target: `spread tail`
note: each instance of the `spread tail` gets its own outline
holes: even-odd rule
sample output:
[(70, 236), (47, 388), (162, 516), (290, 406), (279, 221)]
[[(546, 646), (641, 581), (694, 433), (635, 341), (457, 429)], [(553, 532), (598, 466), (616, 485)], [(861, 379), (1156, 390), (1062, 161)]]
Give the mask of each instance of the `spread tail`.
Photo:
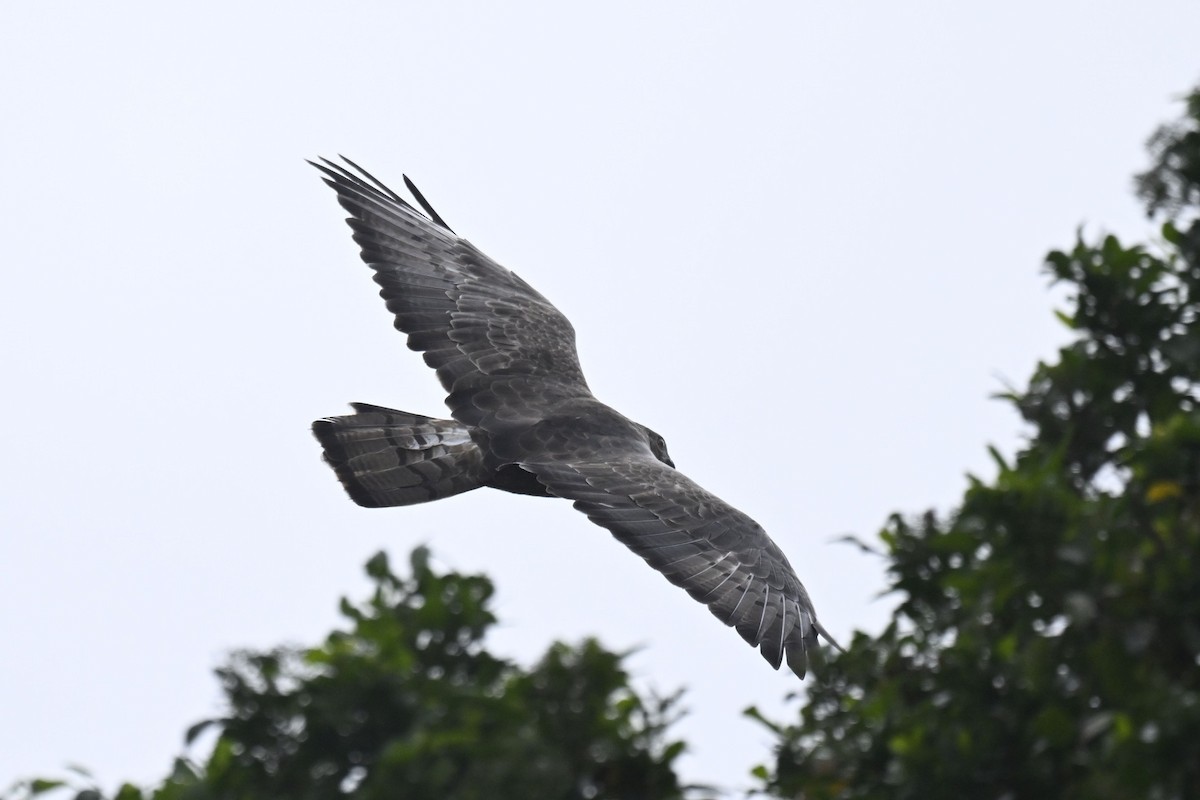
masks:
[(485, 473), (481, 451), (472, 440), (468, 427), (454, 421), (440, 420), (396, 410), (353, 402), (354, 415), (323, 418), (313, 423), (312, 430), (324, 449), (325, 460), (333, 468), (348, 494), (358, 505), (366, 507), (402, 506), (436, 500), (483, 486)]

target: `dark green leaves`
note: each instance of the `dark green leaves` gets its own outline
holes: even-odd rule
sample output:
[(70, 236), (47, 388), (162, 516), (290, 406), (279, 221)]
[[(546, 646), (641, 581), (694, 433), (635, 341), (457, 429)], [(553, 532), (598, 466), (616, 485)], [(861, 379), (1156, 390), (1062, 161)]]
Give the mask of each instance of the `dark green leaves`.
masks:
[[(171, 773), (157, 789), (123, 786), (113, 800), (264, 800), (387, 799), (410, 797), (464, 800), (499, 798), (668, 798), (684, 796), (672, 766), (684, 744), (667, 740), (666, 730), (677, 715), (678, 694), (665, 698), (639, 696), (629, 685), (622, 658), (589, 640), (575, 647), (556, 643), (532, 669), (523, 669), (487, 652), (483, 637), (496, 620), (488, 605), (494, 589), (487, 577), (435, 571), (425, 547), (412, 552), (408, 576), (394, 574), (384, 553), (372, 557), (365, 568), (374, 585), (365, 603), (340, 602), (347, 625), (314, 647), (238, 652), (217, 673), (229, 709), (221, 719), (201, 721), (187, 730), (188, 743), (207, 730), (217, 730), (218, 738), (206, 761), (177, 760)], [(35, 781), (19, 788), (18, 799), (58, 788), (56, 781)], [(76, 800), (104, 800), (93, 787), (76, 794)]]
[(1170, 212), (1160, 248), (1126, 246), (1111, 236), (1048, 255), (1047, 270), (1071, 291), (1072, 307), (1058, 315), (1076, 336), (1051, 362), (1038, 365), (1026, 389), (1006, 393), (1033, 430), (1028, 444), (1010, 463), (994, 453), (998, 474), (990, 483), (975, 478), (954, 514), (893, 517), (881, 534), (897, 606), (892, 622), (877, 639), (859, 635), (846, 655), (831, 660), (795, 726), (769, 725), (781, 748), (773, 768), (758, 772), (766, 789), (777, 796), (813, 798), (1181, 798), (1200, 795), (1200, 540), (1200, 226), (1200, 100), (1200, 91), (1189, 98), (1189, 117), (1159, 133), (1151, 147), (1157, 165), (1138, 181), (1149, 210)]

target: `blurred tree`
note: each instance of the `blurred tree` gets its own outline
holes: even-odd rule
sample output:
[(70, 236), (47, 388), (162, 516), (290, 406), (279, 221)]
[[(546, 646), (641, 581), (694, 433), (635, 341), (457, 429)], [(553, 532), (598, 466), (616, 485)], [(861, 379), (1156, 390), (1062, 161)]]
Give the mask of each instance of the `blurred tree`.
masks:
[(1149, 213), (1166, 218), (1156, 247), (1124, 246), (1114, 236), (1048, 255), (1047, 267), (1054, 280), (1070, 287), (1072, 310), (1059, 316), (1077, 335), (1052, 364), (1039, 364), (1026, 390), (1005, 395), (1033, 428), (1028, 443), (1009, 464), (993, 451), (999, 474), (990, 484), (973, 478), (958, 510), (948, 517), (892, 518), (881, 534), (893, 592), (901, 599), (891, 622), (877, 639), (859, 634), (847, 654), (828, 663), (795, 725), (775, 724), (748, 710), (776, 733), (776, 763), (756, 770), (767, 793), (787, 798), (1200, 798), (1200, 323), (1200, 88), (1189, 96), (1185, 119), (1161, 129), (1149, 142), (1154, 166), (1136, 181)]
[[(666, 730), (677, 717), (678, 693), (664, 699), (642, 697), (631, 688), (620, 656), (589, 640), (575, 648), (556, 643), (533, 669), (524, 670), (485, 651), (482, 638), (495, 620), (487, 605), (494, 589), (487, 577), (437, 573), (430, 567), (428, 551), (420, 547), (411, 555), (411, 577), (397, 577), (382, 552), (368, 561), (367, 572), (375, 586), (372, 597), (360, 607), (341, 601), (350, 629), (331, 633), (320, 647), (239, 653), (217, 671), (229, 710), (228, 716), (196, 724), (186, 734), (189, 745), (207, 727), (219, 732), (213, 750), (201, 764), (181, 757), (170, 776), (156, 789), (121, 786), (112, 800), (394, 800), (401, 797), (476, 800), (547, 798), (553, 800), (679, 798), (685, 794), (671, 765), (685, 745), (667, 741)], [(8, 796), (23, 799), (52, 790), (73, 791), (75, 800), (104, 800), (100, 791), (43, 779), (18, 784)]]

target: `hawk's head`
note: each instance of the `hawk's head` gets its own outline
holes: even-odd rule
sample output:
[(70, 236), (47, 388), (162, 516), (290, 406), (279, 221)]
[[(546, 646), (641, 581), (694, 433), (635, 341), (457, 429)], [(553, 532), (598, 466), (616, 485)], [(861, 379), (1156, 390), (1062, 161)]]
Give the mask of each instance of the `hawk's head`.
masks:
[(656, 458), (674, 469), (675, 465), (668, 453), (667, 446), (664, 438), (659, 434), (643, 425), (641, 426), (647, 437), (651, 451)]

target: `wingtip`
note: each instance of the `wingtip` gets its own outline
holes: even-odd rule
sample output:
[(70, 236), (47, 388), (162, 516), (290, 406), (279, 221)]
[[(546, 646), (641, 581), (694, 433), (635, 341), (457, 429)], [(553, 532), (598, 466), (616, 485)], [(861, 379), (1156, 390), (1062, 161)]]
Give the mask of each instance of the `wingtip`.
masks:
[(808, 643), (806, 640), (787, 642), (785, 650), (787, 665), (797, 677), (802, 680), (806, 677), (808, 661), (807, 647)]
[(822, 638), (840, 652), (845, 653), (845, 649), (814, 619), (812, 623), (807, 636), (797, 639), (790, 640), (785, 643), (786, 662), (789, 668), (802, 680), (806, 677), (809, 661), (810, 649), (816, 651)]
[(340, 167), (340, 166), (337, 162), (318, 154), (315, 161), (311, 159), (305, 159), (308, 164), (320, 170), (326, 171), (331, 168), (336, 169)]
[(455, 233), (427, 200), (412, 180), (406, 174), (402, 174), (403, 181), (410, 192), (422, 208), (434, 222), (452, 233)]
[[(417, 211), (412, 205), (356, 162), (343, 154), (337, 154), (342, 163), (318, 156), (320, 163), (307, 159), (308, 163), (322, 172), (327, 176), (326, 183), (342, 194), (343, 183), (357, 190), (365, 190), (394, 202), (411, 211)], [(431, 205), (407, 175), (403, 175), (404, 183), (418, 204), (432, 222), (452, 234), (457, 235)]]
[(822, 637), (837, 650), (842, 653), (846, 652), (845, 648), (840, 645), (817, 620), (813, 619), (813, 630)]

